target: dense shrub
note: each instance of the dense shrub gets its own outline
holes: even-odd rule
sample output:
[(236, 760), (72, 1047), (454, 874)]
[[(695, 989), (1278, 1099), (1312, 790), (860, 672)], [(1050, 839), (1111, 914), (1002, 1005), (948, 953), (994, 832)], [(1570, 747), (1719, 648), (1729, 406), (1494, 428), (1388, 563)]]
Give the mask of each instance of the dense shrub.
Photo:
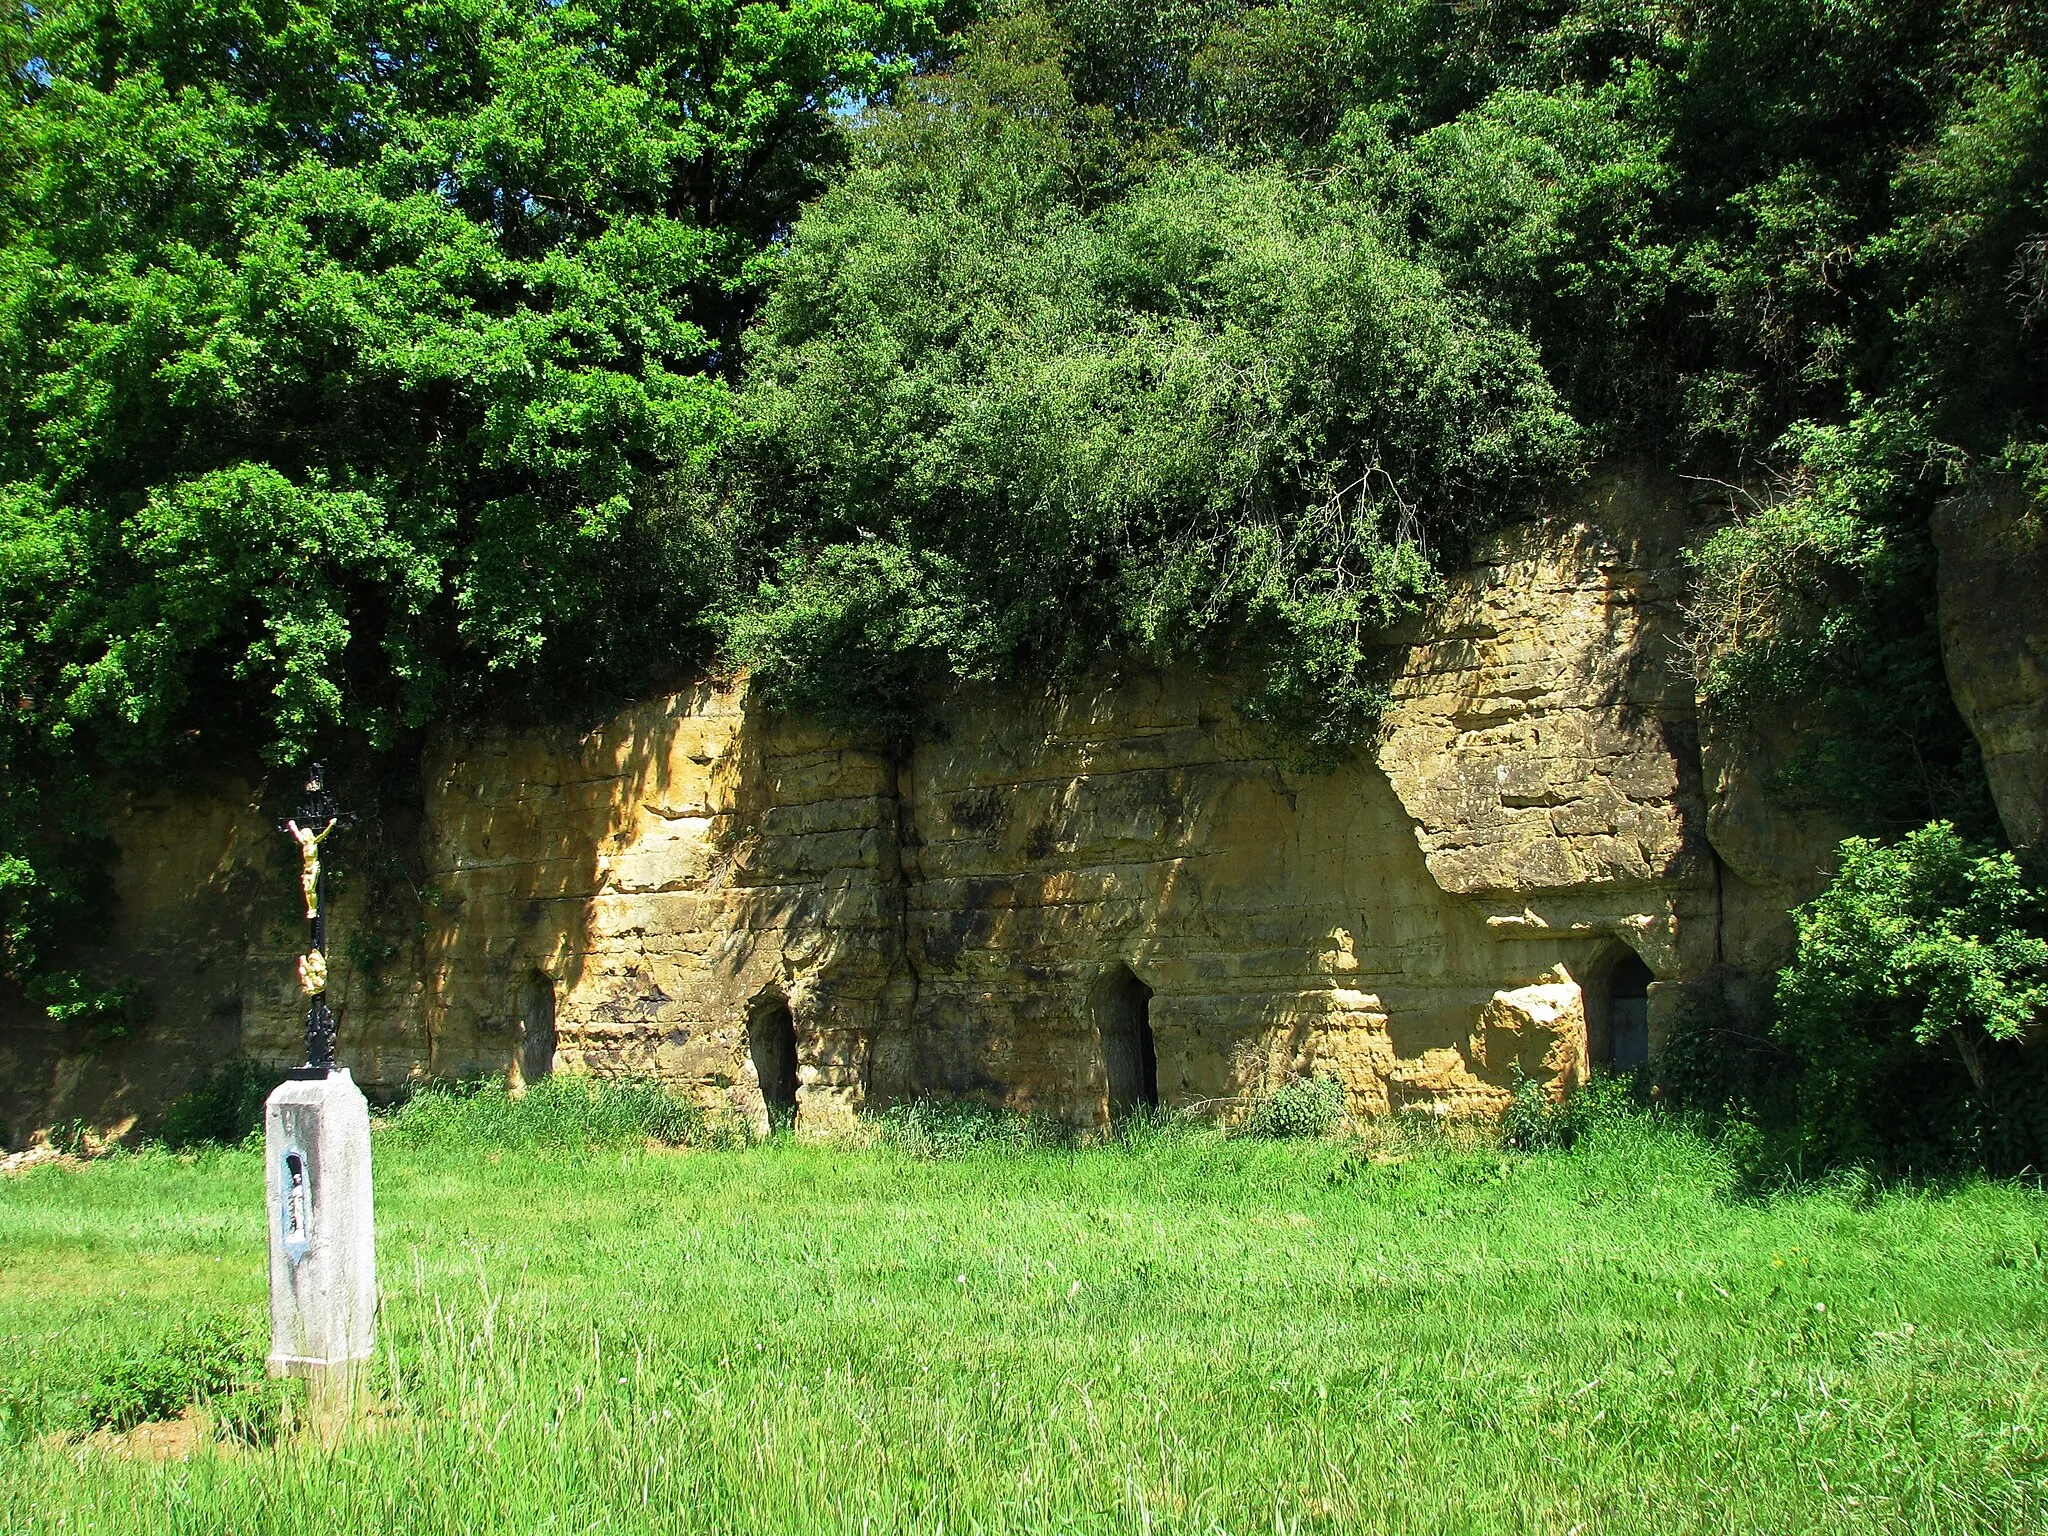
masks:
[(1342, 1080), (1334, 1075), (1315, 1073), (1291, 1077), (1256, 1097), (1242, 1126), (1248, 1134), (1278, 1138), (1310, 1138), (1328, 1135), (1342, 1123), (1346, 1107), (1346, 1092)]
[(1981, 1160), (2005, 1168), (2048, 1166), (2048, 1071), (2041, 1034), (2048, 1025), (2048, 895), (2028, 884), (2011, 855), (1971, 846), (1947, 823), (1934, 823), (1890, 845), (1854, 838), (1842, 844), (1840, 869), (1825, 893), (1797, 910), (1797, 956), (1778, 978), (1774, 1037), (1796, 1067), (1795, 1110), (1800, 1147), (1812, 1167), (1851, 1162), (1925, 1169)]
[(123, 1432), (145, 1422), (177, 1418), (189, 1407), (200, 1406), (212, 1417), (217, 1430), (246, 1443), (266, 1443), (277, 1435), (279, 1384), (264, 1382), (260, 1337), (249, 1323), (203, 1309), (160, 1318), (131, 1313), (114, 1337), (66, 1337), (65, 1348), (13, 1361), (17, 1368), (0, 1385), (0, 1448), (19, 1445), (49, 1433)]
[(1561, 1102), (1553, 1099), (1542, 1081), (1522, 1075), (1517, 1069), (1511, 1101), (1501, 1117), (1500, 1128), (1503, 1144), (1511, 1149), (1527, 1152), (1568, 1149), (1576, 1139), (1577, 1129), (1571, 1098)]
[(1407, 253), (1372, 201), (1348, 186), (1195, 157), (1131, 171), (1121, 197), (1091, 198), (1084, 109), (1060, 68), (1057, 34), (1015, 19), (975, 31), (956, 73), (921, 86), (863, 140), (860, 164), (800, 220), (751, 344), (739, 434), (702, 487), (730, 524), (771, 533), (762, 583), (728, 619), (730, 649), (785, 703), (818, 713), (904, 713), (934, 684), (1072, 670), (1103, 656), (1192, 657), (1244, 671), (1246, 710), (1304, 757), (1334, 757), (1364, 738), (1384, 697), (1372, 673), (1373, 638), (1413, 609), (1429, 586), (1428, 550), (1529, 499), (1579, 463), (1580, 434), (1555, 397), (1532, 345)]
[(1933, 438), (1924, 421), (1904, 410), (1872, 407), (1842, 425), (1799, 424), (1777, 444), (1778, 467), (1763, 497), (1751, 499), (1739, 517), (1707, 536), (1691, 556), (1697, 581), (1690, 613), (1694, 671), (1702, 693), (1721, 721), (1734, 726), (1780, 718), (1784, 706), (1797, 708), (1805, 723), (1773, 783), (1795, 812), (1816, 806), (1865, 833), (1896, 836), (1933, 818), (1954, 820), (1975, 836), (1995, 829), (1996, 820), (1977, 747), (1948, 692), (1933, 614), (1934, 550), (1926, 523), (1933, 498), (1956, 488), (1958, 450)]
[(1841, 847), (1839, 872), (1821, 896), (1795, 911), (1797, 948), (1771, 996), (1703, 998), (1674, 1029), (1660, 1064), (1660, 1080), (1674, 1102), (1723, 1133), (1746, 1181), (1757, 1188), (1859, 1168), (1868, 1173), (1938, 1175), (1974, 1166), (2010, 1171), (2048, 1166), (2048, 905), (2011, 856), (1968, 841), (1947, 823), (1932, 823), (1890, 844), (1852, 838)]
[(158, 1136), (165, 1146), (177, 1151), (209, 1144), (232, 1145), (262, 1131), (267, 1097), (281, 1079), (278, 1071), (250, 1061), (232, 1061), (215, 1067), (194, 1088), (171, 1102)]
[(1664, 1101), (1712, 1132), (1764, 1118), (1790, 1122), (1789, 1096), (1796, 1078), (1796, 1062), (1771, 1030), (1767, 978), (1731, 996), (1732, 977), (1726, 971), (1705, 977), (1668, 1031), (1655, 1073)]
[(1861, 830), (1892, 835), (1939, 815), (1978, 833), (1993, 825), (1977, 752), (1944, 687), (1933, 620), (1929, 508), (1987, 466), (2048, 487), (2048, 391), (2027, 337), (2043, 315), (2044, 26), (2030, 6), (1567, 5), (1540, 11), (1298, 3), (1103, 8), (1086, 0), (1000, 3), (859, 131), (854, 170), (799, 221), (774, 296), (753, 333), (731, 450), (680, 498), (701, 525), (735, 530), (738, 583), (721, 619), (728, 650), (792, 707), (900, 720), (934, 683), (1076, 669), (1104, 655), (1196, 659), (1238, 675), (1244, 709), (1304, 761), (1328, 761), (1366, 737), (1383, 697), (1374, 642), (1427, 594), (1431, 561), (1500, 514), (1528, 507), (1599, 448), (1647, 448), (1729, 481), (1728, 525), (1698, 553), (1697, 674), (1725, 719), (1794, 704), (1807, 723), (1783, 787)]
[(1511, 1101), (1500, 1122), (1501, 1143), (1510, 1149), (1523, 1152), (1566, 1151), (1597, 1130), (1633, 1120), (1646, 1111), (1636, 1075), (1602, 1071), (1561, 1098), (1553, 1098), (1542, 1081), (1524, 1075), (1516, 1068)]
[(82, 1393), (79, 1412), (87, 1428), (124, 1431), (146, 1421), (174, 1418), (188, 1406), (225, 1394), (260, 1375), (261, 1361), (245, 1332), (218, 1318), (202, 1318), (174, 1323), (144, 1345), (106, 1361)]

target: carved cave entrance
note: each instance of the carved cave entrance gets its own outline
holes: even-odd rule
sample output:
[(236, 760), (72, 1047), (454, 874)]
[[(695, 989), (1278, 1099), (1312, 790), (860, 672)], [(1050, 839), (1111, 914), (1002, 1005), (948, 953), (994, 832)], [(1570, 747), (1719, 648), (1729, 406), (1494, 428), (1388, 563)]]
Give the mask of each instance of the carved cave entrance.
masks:
[(1630, 951), (1616, 959), (1607, 977), (1604, 1026), (1592, 1030), (1591, 1053), (1593, 1064), (1630, 1072), (1647, 1064), (1649, 1053), (1648, 1024), (1648, 988), (1654, 976), (1640, 957)]
[(520, 1028), (519, 1067), (521, 1081), (530, 1085), (551, 1074), (557, 1042), (555, 985), (551, 978), (536, 970), (527, 980), (519, 993), (518, 1010)]
[(1156, 1049), (1149, 1019), (1149, 1005), (1153, 992), (1126, 966), (1117, 966), (1097, 987), (1095, 1014), (1108, 1086), (1109, 1111), (1112, 1122), (1159, 1104)]
[(751, 1008), (748, 1021), (749, 1054), (761, 1092), (770, 1133), (793, 1126), (798, 1112), (798, 1059), (792, 1011), (785, 997), (771, 992), (756, 999)]

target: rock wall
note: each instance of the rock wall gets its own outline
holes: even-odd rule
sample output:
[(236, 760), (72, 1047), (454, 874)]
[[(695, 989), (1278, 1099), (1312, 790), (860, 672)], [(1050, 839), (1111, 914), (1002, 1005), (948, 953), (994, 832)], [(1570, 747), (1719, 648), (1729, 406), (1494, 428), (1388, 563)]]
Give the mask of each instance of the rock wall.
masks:
[[(1133, 670), (1038, 694), (966, 690), (941, 704), (915, 742), (895, 749), (768, 715), (739, 682), (711, 683), (625, 711), (590, 734), (502, 733), (440, 743), (422, 763), (415, 890), (380, 916), (338, 899), (333, 922), (392, 934), (374, 983), (335, 955), (343, 1057), (374, 1090), (420, 1075), (656, 1074), (760, 1122), (776, 1096), (778, 1032), (795, 1044), (797, 1124), (822, 1127), (861, 1109), (927, 1095), (967, 1096), (1098, 1126), (1132, 1091), (1131, 1052), (1144, 1052), (1161, 1102), (1226, 1112), (1289, 1072), (1341, 1074), (1355, 1112), (1459, 1115), (1497, 1110), (1519, 1071), (1566, 1089), (1600, 1051), (1613, 978), (1646, 964), (1652, 1048), (1692, 990), (1720, 986), (1731, 931), (1747, 964), (1771, 961), (1787, 894), (1821, 877), (1813, 859), (1732, 868), (1714, 849), (1716, 810), (1688, 685), (1672, 664), (1681, 541), (1699, 518), (1673, 485), (1617, 477), (1570, 511), (1505, 530), (1477, 552), (1409, 634), (1378, 751), (1329, 773), (1292, 770), (1239, 721), (1227, 679)], [(289, 853), (245, 790), (134, 810), (121, 821), (122, 924), (107, 959), (141, 957), (159, 1009), (143, 1040), (94, 1052), (8, 1026), (7, 1125), (142, 1114), (223, 1053), (290, 1060), (297, 1036)]]
[[(899, 753), (766, 716), (736, 684), (650, 702), (585, 737), (506, 736), (452, 746), (427, 766), (428, 872), (438, 894), (425, 945), (430, 1071), (451, 1077), (522, 1070), (521, 1037), (552, 1022), (556, 1069), (661, 1075), (759, 1119), (766, 1113), (748, 1029), (785, 1007), (797, 1045), (799, 1124), (924, 1095), (967, 1096), (1098, 1125), (1110, 1112), (1109, 1013), (1139, 994), (1163, 1103), (1225, 1108), (1292, 1071), (1340, 1073), (1357, 1111), (1459, 1114), (1498, 1108), (1519, 1065), (1564, 1084), (1585, 1071), (1586, 1023), (1616, 962), (1633, 952), (1670, 984), (1707, 974), (1717, 961), (1718, 896), (1686, 686), (1669, 665), (1683, 506), (1618, 482), (1580, 516), (1509, 529), (1454, 581), (1431, 621), (1411, 634), (1378, 758), (1324, 774), (1291, 771), (1242, 726), (1222, 679), (1135, 671), (1036, 696), (967, 690), (939, 707), (929, 730)], [(1535, 1032), (1574, 1017), (1579, 1040), (1528, 1053), (1487, 1047), (1512, 1015)], [(1538, 985), (1573, 993), (1569, 1007), (1513, 1001)]]
[(1938, 611), (1946, 673), (1952, 694), (1979, 744), (1995, 802), (2009, 842), (2025, 856), (2048, 860), (2048, 527), (2024, 506), (2018, 487), (2003, 484), (1986, 493), (1953, 499), (1938, 509), (1933, 525), (1938, 557)]
[[(11, 1146), (48, 1127), (80, 1120), (95, 1133), (118, 1136), (154, 1123), (167, 1103), (217, 1062), (242, 1057), (265, 1063), (302, 1060), (304, 1002), (293, 969), (306, 929), (297, 916), (297, 860), (248, 782), (225, 778), (180, 792), (122, 796), (111, 813), (109, 829), (117, 849), (107, 931), (82, 958), (98, 982), (133, 984), (139, 1005), (114, 1035), (104, 1026), (58, 1025), (17, 998), (0, 997), (0, 1129)], [(329, 906), (335, 933), (376, 936), (376, 944), (343, 945), (334, 951), (330, 996), (349, 1023), (350, 1063), (372, 1092), (398, 1089), (428, 1061), (415, 921), (371, 900), (373, 885), (359, 874), (340, 881)]]
[(749, 1011), (767, 1001), (786, 1002), (800, 1033), (802, 1095), (814, 1121), (861, 1104), (869, 1051), (889, 997), (900, 997), (904, 891), (898, 859), (896, 767), (881, 752), (762, 715), (739, 684), (708, 685), (630, 710), (585, 737), (501, 736), (436, 753), (426, 771), (427, 864), (435, 896), (423, 945), (431, 1074), (459, 1078), (523, 1070), (521, 1040), (553, 1023), (552, 1067), (612, 1075), (649, 1074), (694, 1086), (714, 1106), (736, 1091), (758, 1112), (759, 1089), (746, 1093)]

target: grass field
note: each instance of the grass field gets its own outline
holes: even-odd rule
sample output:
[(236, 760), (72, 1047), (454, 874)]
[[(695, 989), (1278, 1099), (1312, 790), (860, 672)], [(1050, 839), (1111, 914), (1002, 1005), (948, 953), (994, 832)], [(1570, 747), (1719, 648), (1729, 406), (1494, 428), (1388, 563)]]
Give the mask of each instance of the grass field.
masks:
[(157, 1411), (204, 1377), (232, 1419), (262, 1347), (261, 1160), (251, 1151), (134, 1155), (0, 1181), (0, 1529), (9, 1532), (1292, 1531), (2017, 1531), (2048, 1530), (2048, 1200), (2025, 1186), (1974, 1183), (1936, 1193), (1837, 1190), (1740, 1200), (1711, 1145), (1634, 1117), (1603, 1122), (1572, 1151), (1526, 1155), (1444, 1142), (1279, 1142), (1159, 1129), (1101, 1149), (972, 1144), (945, 1156), (902, 1136), (868, 1147), (773, 1144), (719, 1152), (517, 1145), (501, 1100), (496, 1131), (453, 1109), (377, 1137), (383, 1316), (373, 1424), (332, 1454), (255, 1428), (177, 1460), (149, 1460), (82, 1431), (157, 1391)]

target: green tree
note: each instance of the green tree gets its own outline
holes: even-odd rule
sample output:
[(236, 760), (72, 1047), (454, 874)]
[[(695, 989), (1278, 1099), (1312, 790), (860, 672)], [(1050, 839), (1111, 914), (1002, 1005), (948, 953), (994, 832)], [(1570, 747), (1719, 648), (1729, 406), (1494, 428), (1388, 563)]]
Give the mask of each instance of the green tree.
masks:
[(1575, 470), (1581, 446), (1527, 339), (1396, 246), (1374, 201), (1351, 188), (1191, 155), (1158, 160), (1150, 135), (1122, 133), (1112, 112), (1073, 93), (1057, 28), (1014, 16), (972, 32), (954, 72), (919, 84), (863, 134), (860, 163), (800, 221), (751, 343), (741, 431), (697, 491), (730, 525), (758, 531), (760, 580), (728, 620), (733, 652), (793, 706), (906, 710), (934, 682), (1073, 670), (1104, 654), (1194, 658), (1245, 674), (1247, 707), (1304, 757), (1333, 757), (1360, 740), (1378, 710), (1371, 646), (1427, 589), (1427, 554)]
[(2037, 1160), (2048, 1147), (2048, 1098), (2037, 1036), (2048, 1023), (2048, 895), (2027, 884), (2011, 854), (1973, 848), (1948, 824), (1937, 821), (1889, 845), (1853, 838), (1842, 844), (1840, 869), (1825, 893), (1796, 911), (1798, 953), (1778, 979), (1775, 1036), (1798, 1064), (1797, 1119), (1806, 1152), (1818, 1164), (1856, 1160), (1925, 1168), (1985, 1157), (2012, 1169)]
[[(1098, 649), (1197, 657), (1250, 674), (1249, 707), (1320, 757), (1360, 738), (1376, 696), (1366, 677), (1373, 633), (1422, 591), (1422, 547), (1442, 550), (1598, 450), (1644, 454), (1755, 488), (1701, 553), (1702, 683), (1735, 714), (1800, 698), (1814, 727), (1793, 776), (1802, 795), (1872, 832), (1897, 833), (1937, 815), (1988, 826), (1981, 765), (1941, 680), (1926, 521), (1934, 501), (1984, 465), (2031, 466), (2047, 433), (2029, 333), (2039, 281), (2038, 13), (2027, 4), (1624, 0), (1463, 8), (1360, 0), (1013, 1), (956, 38), (948, 65), (865, 122), (860, 164), (800, 222), (746, 391), (743, 466), (717, 465), (728, 493), (696, 499), (756, 535), (727, 627), (731, 646), (795, 703), (907, 698), (935, 678), (1068, 664)], [(1332, 287), (1370, 270), (1431, 287), (1452, 329), (1422, 328), (1450, 375), (1482, 335), (1526, 360), (1493, 375), (1512, 473), (1472, 475), (1447, 443), (1484, 439), (1450, 391), (1371, 385), (1399, 408), (1346, 414), (1345, 382), (1300, 365), (1308, 314), (1394, 316), (1394, 290)], [(1188, 396), (1194, 336), (1211, 334), (1269, 397)], [(1372, 532), (1297, 539), (1295, 519), (1363, 476)], [(1119, 243), (1175, 199), (1226, 260)], [(1077, 462), (1124, 435), (1147, 442), (1140, 418), (1167, 424), (1172, 456), (1118, 453), (1116, 489)], [(1037, 403), (940, 422), (1006, 388)], [(1170, 321), (1176, 371), (1137, 361)], [(1242, 214), (1254, 189), (1285, 214), (1256, 229)], [(1526, 383), (1556, 430), (1505, 401)], [(1070, 367), (1116, 349), (1128, 374)], [(1272, 303), (1231, 279), (1258, 264)], [(988, 503), (995, 453), (1015, 472)], [(1368, 339), (1324, 337), (1373, 359)], [(1761, 572), (1770, 622), (1754, 623)]]
[(83, 784), (99, 763), (163, 765), (259, 748), (272, 759), (387, 745), (449, 707), (532, 708), (536, 701), (631, 689), (660, 658), (691, 655), (721, 546), (672, 524), (657, 545), (639, 497), (652, 476), (715, 450), (731, 410), (725, 381), (782, 231), (844, 158), (844, 113), (893, 89), (932, 38), (938, 0), (438, 0), (341, 6), (322, 0), (55, 0), (7, 13), (0, 197), (0, 802), (0, 968), (19, 977), (47, 962), (53, 914), (82, 899)]

